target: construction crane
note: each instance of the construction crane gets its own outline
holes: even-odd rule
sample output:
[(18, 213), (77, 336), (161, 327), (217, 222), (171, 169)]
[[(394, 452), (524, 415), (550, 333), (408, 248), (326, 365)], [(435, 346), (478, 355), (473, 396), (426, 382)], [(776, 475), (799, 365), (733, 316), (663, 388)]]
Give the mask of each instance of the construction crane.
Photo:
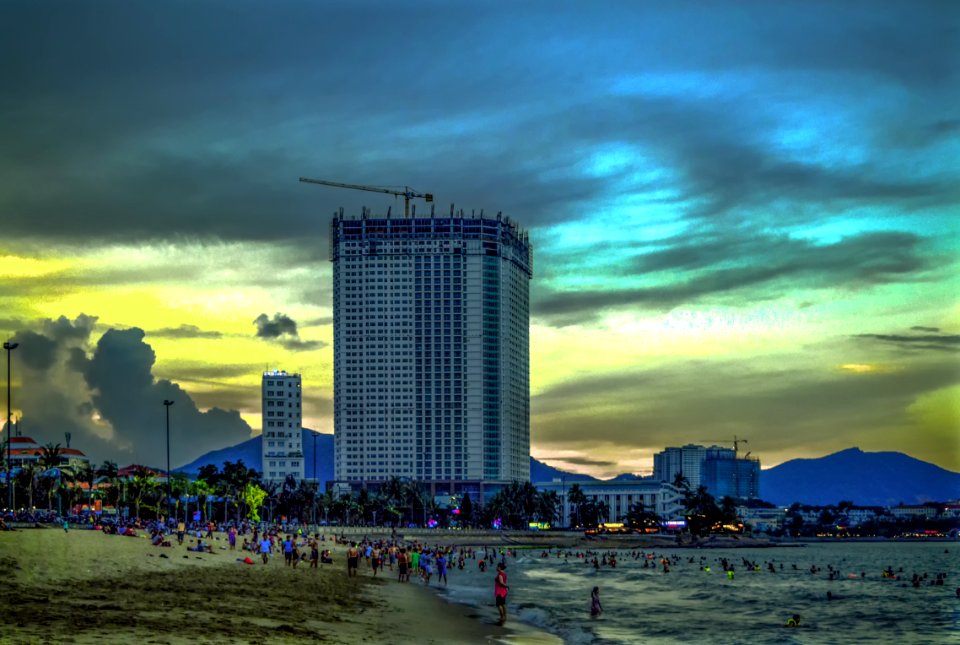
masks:
[[(740, 443), (749, 443), (747, 439), (743, 438), (738, 438), (738, 436), (734, 434), (733, 441), (735, 456), (738, 454), (739, 446)], [(716, 439), (709, 440), (698, 440), (704, 442), (712, 442), (716, 443), (725, 442), (729, 441), (729, 439), (718, 440)]]
[(409, 218), (409, 210), (410, 200), (416, 198), (423, 199), (428, 203), (433, 202), (433, 195), (429, 193), (421, 193), (414, 191), (409, 187), (405, 186), (402, 191), (389, 188), (328, 181), (324, 180), (300, 177), (299, 181), (305, 183), (309, 183), (327, 186), (375, 192), (393, 195), (396, 197), (402, 196), (404, 199), (404, 216)]

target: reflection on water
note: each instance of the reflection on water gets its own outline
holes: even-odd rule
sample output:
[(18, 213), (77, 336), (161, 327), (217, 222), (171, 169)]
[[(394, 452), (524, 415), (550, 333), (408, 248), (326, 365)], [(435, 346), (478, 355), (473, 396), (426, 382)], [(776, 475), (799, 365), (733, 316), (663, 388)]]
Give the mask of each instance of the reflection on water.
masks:
[[(584, 557), (541, 557), (541, 551), (520, 551), (517, 558), (507, 558), (511, 592), (509, 607), (513, 616), (553, 631), (572, 643), (775, 643), (851, 643), (864, 642), (933, 643), (960, 642), (960, 602), (955, 593), (960, 584), (960, 543), (825, 543), (796, 548), (746, 549), (660, 549), (645, 569), (639, 552), (619, 550), (617, 566), (594, 569)], [(464, 570), (451, 574), (449, 596), (459, 602), (492, 607), (492, 568), (481, 574), (472, 560)], [(589, 617), (590, 590), (599, 585), (605, 613), (597, 621)], [(783, 627), (790, 615), (801, 614), (801, 628), (794, 630)], [(729, 580), (720, 563), (724, 558), (735, 568), (734, 578)], [(884, 579), (881, 574), (886, 567), (892, 567), (898, 579)], [(945, 585), (931, 585), (939, 572), (947, 574)], [(917, 588), (910, 582), (914, 573), (927, 576)], [(663, 574), (660, 557), (670, 558), (670, 572)], [(759, 566), (759, 572), (745, 566), (744, 559)]]

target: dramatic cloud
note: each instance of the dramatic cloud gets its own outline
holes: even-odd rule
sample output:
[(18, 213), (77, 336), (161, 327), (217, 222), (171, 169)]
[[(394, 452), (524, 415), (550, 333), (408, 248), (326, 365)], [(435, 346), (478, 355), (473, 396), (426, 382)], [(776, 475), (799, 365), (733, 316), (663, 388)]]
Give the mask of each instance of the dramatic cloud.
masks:
[(200, 3), (65, 2), (7, 2), (0, 26), (5, 87), (0, 100), (0, 299), (4, 304), (0, 332), (22, 343), (13, 355), (15, 400), (27, 427), (54, 438), (69, 430), (91, 455), (127, 461), (157, 455), (163, 398), (175, 398), (172, 422), (176, 450), (204, 445), (206, 435), (232, 442), (248, 431), (235, 417), (196, 409), (234, 409), (256, 426), (260, 370), (269, 365), (303, 372), (305, 424), (332, 427), (332, 266), (328, 259), (331, 214), (341, 205), (349, 217), (365, 206), (398, 217), (403, 201), (375, 193), (301, 184), (299, 175), (370, 185), (408, 185), (435, 195), (435, 204), (416, 203), (418, 215), (502, 211), (529, 232), (535, 259), (530, 299), (534, 446), (562, 452), (585, 470), (610, 473), (604, 462), (626, 460), (642, 469), (657, 445), (739, 434), (767, 461), (857, 444), (868, 450), (903, 450), (958, 470), (955, 434), (946, 431), (960, 395), (949, 377), (955, 360), (960, 284), (960, 70), (955, 53), (960, 14), (957, 2), (880, 3), (863, 0), (604, 2), (455, 3), (393, 0)]
[(89, 343), (96, 317), (81, 315), (72, 322), (66, 318), (39, 321), (34, 326), (45, 331), (19, 330), (13, 337), (20, 345), (15, 352), (14, 372), (20, 383), (12, 396), (22, 432), (42, 442), (63, 442), (62, 433), (71, 432), (74, 446), (81, 448), (96, 462), (111, 459), (125, 463), (136, 461), (161, 467), (160, 455), (166, 455), (163, 399), (176, 401), (171, 413), (171, 458), (173, 466), (184, 463), (209, 450), (248, 439), (252, 431), (235, 410), (224, 410), (213, 405), (203, 413), (188, 393), (170, 381), (155, 378), (152, 372), (156, 356), (151, 347), (143, 342), (144, 333), (141, 329), (107, 330), (93, 346)]
[(533, 305), (533, 315), (548, 317), (555, 316), (567, 324), (592, 319), (608, 308), (635, 307), (655, 310), (715, 299), (733, 292), (736, 296), (735, 304), (744, 305), (782, 294), (784, 288), (831, 289), (850, 287), (868, 287), (879, 284), (917, 280), (930, 268), (930, 261), (922, 254), (922, 239), (913, 234), (886, 232), (852, 236), (831, 244), (817, 244), (811, 241), (764, 235), (697, 239), (639, 255), (631, 263), (625, 263), (631, 272), (648, 282), (660, 275), (659, 285), (632, 288), (588, 290), (581, 289), (567, 293), (545, 292)]
[(271, 320), (266, 314), (260, 314), (254, 322), (257, 328), (257, 337), (263, 338), (274, 339), (286, 335), (294, 337), (298, 335), (297, 326), (296, 322), (288, 316), (276, 312)]
[(161, 465), (160, 456), (166, 453), (164, 400), (172, 400), (170, 440), (171, 465), (184, 463), (207, 451), (240, 442), (252, 436), (251, 429), (240, 417), (238, 411), (213, 408), (201, 413), (189, 395), (177, 385), (167, 380), (156, 380), (152, 373), (156, 355), (151, 347), (143, 342), (144, 332), (136, 328), (124, 330), (108, 330), (98, 341), (92, 356), (86, 364), (83, 375), (92, 392), (92, 402), (104, 420), (112, 426), (120, 443), (136, 447), (136, 453), (142, 459), (149, 459), (152, 465)]
[(291, 351), (306, 351), (321, 348), (327, 345), (323, 342), (303, 340), (299, 338), (297, 323), (290, 317), (276, 312), (271, 320), (265, 313), (260, 315), (253, 321), (257, 328), (256, 337), (278, 341), (285, 348)]

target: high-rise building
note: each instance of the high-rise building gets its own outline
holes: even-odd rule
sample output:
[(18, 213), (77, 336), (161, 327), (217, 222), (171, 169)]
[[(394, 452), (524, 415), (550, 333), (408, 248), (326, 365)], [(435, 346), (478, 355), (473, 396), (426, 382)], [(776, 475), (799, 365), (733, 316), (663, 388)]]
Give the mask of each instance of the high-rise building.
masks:
[(332, 219), (331, 246), (334, 288), (334, 415), (336, 480), (356, 485), (382, 482), (393, 476), (431, 483), (435, 491), (480, 492), (512, 480), (529, 480), (529, 283), (532, 273), (532, 251), (527, 234), (508, 218), (475, 216), (394, 218), (344, 217), (342, 211)]
[(739, 499), (751, 499), (759, 497), (760, 463), (757, 458), (743, 457), (739, 458), (734, 450), (722, 448), (711, 448), (707, 450), (702, 469), (703, 484), (714, 497), (718, 499), (727, 496)]
[(304, 476), (304, 459), (302, 450), (301, 381), (301, 374), (290, 374), (281, 370), (265, 371), (262, 376), (262, 455), (261, 470), (264, 481), (284, 481), (289, 475), (300, 481)]
[(716, 446), (706, 447), (699, 445), (689, 444), (682, 447), (669, 447), (654, 456), (654, 471), (653, 478), (658, 481), (673, 482), (679, 473), (687, 480), (691, 490), (695, 490), (702, 485), (716, 498), (727, 496), (738, 498), (759, 498), (759, 483), (760, 463), (757, 458), (739, 458), (735, 450)]
[(686, 480), (691, 490), (696, 490), (702, 483), (701, 467), (707, 450), (704, 446), (691, 444), (680, 447), (669, 447), (654, 456), (654, 479), (672, 483), (678, 475), (682, 475)]

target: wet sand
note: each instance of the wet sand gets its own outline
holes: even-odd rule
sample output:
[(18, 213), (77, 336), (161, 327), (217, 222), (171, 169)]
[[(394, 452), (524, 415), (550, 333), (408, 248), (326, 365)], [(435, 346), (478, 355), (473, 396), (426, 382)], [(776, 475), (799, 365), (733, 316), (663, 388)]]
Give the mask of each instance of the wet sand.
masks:
[(107, 535), (89, 530), (32, 529), (0, 533), (0, 615), (0, 643), (153, 643), (175, 645), (206, 643), (548, 643), (560, 640), (519, 625), (507, 630), (493, 625), (494, 607), (478, 610), (448, 603), (416, 583), (398, 584), (393, 577), (373, 579), (362, 567), (360, 577), (347, 578), (342, 548), (334, 551), (334, 563), (312, 570), (307, 567), (287, 568), (276, 554), (268, 564), (246, 565), (236, 561), (242, 552), (219, 549), (226, 539), (215, 541), (215, 554), (187, 552), (184, 547), (152, 547), (146, 539)]

